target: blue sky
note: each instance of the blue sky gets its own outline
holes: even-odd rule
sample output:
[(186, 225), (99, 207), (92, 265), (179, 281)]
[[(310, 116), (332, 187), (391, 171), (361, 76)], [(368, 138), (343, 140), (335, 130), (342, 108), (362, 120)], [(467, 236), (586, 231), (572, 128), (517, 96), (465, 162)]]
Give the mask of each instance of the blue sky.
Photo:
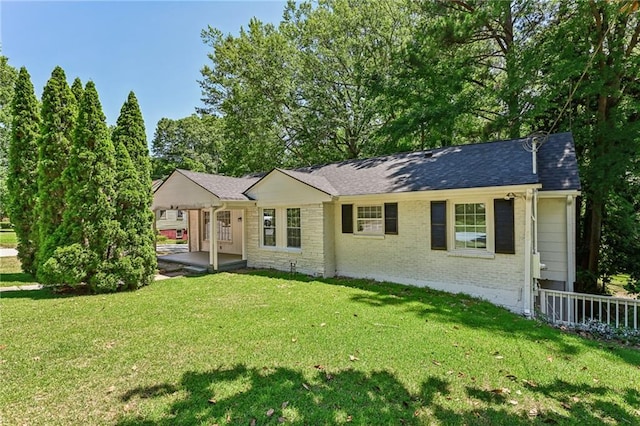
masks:
[(197, 80), (201, 78), (200, 69), (209, 62), (206, 55), (211, 49), (201, 41), (200, 32), (209, 25), (227, 33), (237, 34), (241, 26), (246, 26), (253, 15), (264, 22), (280, 22), (285, 3), (278, 1), (187, 1), (183, 2), (153, 1), (122, 2), (118, 1), (51, 1), (41, 2), (0, 0), (0, 38), (2, 45), (2, 54), (8, 57), (10, 65), (16, 68), (24, 66), (29, 70), (38, 98), (56, 64), (64, 69), (70, 85), (76, 76), (86, 83), (89, 79), (95, 82), (108, 124), (114, 124), (129, 91), (133, 90), (138, 98), (145, 121), (147, 133), (150, 142), (158, 120), (163, 117), (178, 119), (194, 113), (196, 107), (201, 106), (201, 93)]

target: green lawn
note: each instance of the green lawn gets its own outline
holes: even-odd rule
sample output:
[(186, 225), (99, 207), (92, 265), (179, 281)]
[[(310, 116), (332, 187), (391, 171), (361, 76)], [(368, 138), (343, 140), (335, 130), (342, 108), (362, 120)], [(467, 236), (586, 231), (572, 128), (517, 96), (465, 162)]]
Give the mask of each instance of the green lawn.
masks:
[(2, 293), (0, 412), (4, 424), (115, 424), (120, 425), (271, 424), (461, 424), (640, 424), (640, 352), (567, 334), (474, 299), (417, 288), (355, 280), (319, 280), (276, 273), (224, 274), (160, 281), (137, 292), (110, 295), (63, 297), (42, 291)]
[(11, 231), (6, 231), (2, 230), (4, 231), (0, 231), (0, 248), (15, 248), (17, 245), (17, 241), (15, 232)]

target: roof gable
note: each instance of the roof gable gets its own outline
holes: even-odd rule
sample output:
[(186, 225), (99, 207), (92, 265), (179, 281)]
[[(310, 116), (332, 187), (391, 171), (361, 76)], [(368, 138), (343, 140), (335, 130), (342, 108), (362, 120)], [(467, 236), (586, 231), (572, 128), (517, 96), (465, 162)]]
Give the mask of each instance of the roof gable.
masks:
[(243, 193), (246, 189), (258, 180), (258, 178), (252, 177), (245, 177), (239, 178), (191, 171), (179, 169), (175, 170), (221, 200), (226, 201), (236, 201), (249, 200)]
[(324, 177), (312, 175), (295, 171), (278, 169), (273, 170), (249, 187), (244, 193), (252, 199), (258, 200), (262, 204), (274, 204), (283, 203), (300, 204), (321, 202), (330, 200), (335, 191)]

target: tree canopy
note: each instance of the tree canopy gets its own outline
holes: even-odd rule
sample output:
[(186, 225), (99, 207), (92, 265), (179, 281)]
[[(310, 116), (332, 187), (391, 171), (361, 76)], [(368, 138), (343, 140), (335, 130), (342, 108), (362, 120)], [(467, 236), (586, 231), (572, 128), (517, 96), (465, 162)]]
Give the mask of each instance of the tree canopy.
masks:
[(578, 288), (595, 291), (596, 278), (627, 271), (636, 282), (640, 277), (640, 262), (635, 261), (640, 239), (617, 238), (640, 234), (640, 219), (637, 207), (640, 144), (639, 111), (640, 42), (639, 3), (635, 0), (616, 2), (602, 0), (561, 2), (557, 1), (514, 0), (489, 2), (476, 0), (415, 2), (411, 1), (325, 0), (286, 4), (281, 23), (276, 26), (253, 19), (235, 37), (210, 27), (203, 31), (203, 41), (210, 46), (209, 63), (202, 68), (203, 113), (216, 116), (223, 134), (218, 171), (236, 175), (283, 166), (291, 167), (438, 146), (526, 136), (535, 132), (573, 131), (584, 187), (578, 236), (580, 276)]

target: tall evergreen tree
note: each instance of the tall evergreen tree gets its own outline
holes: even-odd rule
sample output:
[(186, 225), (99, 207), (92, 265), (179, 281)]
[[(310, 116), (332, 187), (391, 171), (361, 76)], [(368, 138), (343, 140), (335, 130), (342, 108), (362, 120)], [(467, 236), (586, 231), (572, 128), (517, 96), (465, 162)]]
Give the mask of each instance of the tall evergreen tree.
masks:
[(81, 81), (79, 77), (76, 77), (73, 82), (71, 88), (75, 98), (78, 105), (81, 103), (84, 92), (84, 89)]
[(114, 261), (118, 275), (127, 289), (134, 289), (152, 282), (157, 264), (155, 252), (155, 237), (153, 231), (154, 216), (151, 210), (152, 195), (151, 188), (151, 168), (143, 118), (135, 95), (132, 91), (123, 106), (112, 136), (116, 151), (116, 191), (115, 204), (120, 232), (116, 240), (117, 249)]
[(18, 255), (24, 271), (33, 274), (35, 273), (34, 265), (37, 246), (36, 235), (34, 231), (37, 221), (36, 209), (37, 183), (38, 141), (40, 121), (38, 103), (30, 76), (26, 68), (22, 67), (19, 72), (12, 103), (12, 116), (11, 137), (8, 152), (9, 163), (7, 181), (9, 214), (15, 230), (18, 242)]
[(18, 74), (17, 70), (8, 63), (8, 58), (0, 53), (0, 217), (7, 214), (6, 206), (8, 205), (6, 184), (8, 149), (10, 136), (11, 121), (11, 106), (14, 90), (14, 85)]
[(118, 222), (113, 219), (115, 215), (113, 204), (115, 197), (115, 154), (113, 144), (109, 138), (106, 122), (94, 83), (90, 81), (86, 85), (80, 109), (68, 166), (65, 172), (65, 180), (69, 186), (66, 196), (66, 207), (63, 224), (57, 231), (57, 241), (62, 243), (55, 251), (52, 257), (43, 264), (41, 269), (43, 281), (48, 284), (71, 284), (87, 283), (92, 291), (111, 291), (117, 288), (120, 283), (109, 262), (113, 255), (111, 251), (113, 236), (118, 229)]
[(75, 122), (77, 104), (74, 96), (67, 82), (65, 74), (62, 68), (58, 66), (53, 71), (51, 77), (46, 84), (42, 94), (41, 133), (38, 143), (39, 148), (38, 165), (38, 199), (37, 204), (38, 224), (37, 228), (38, 236), (38, 251), (36, 257), (36, 269), (48, 259), (58, 245), (56, 238), (57, 230), (61, 226), (66, 205), (65, 198), (67, 186), (64, 180), (63, 173), (67, 166), (72, 141)]

